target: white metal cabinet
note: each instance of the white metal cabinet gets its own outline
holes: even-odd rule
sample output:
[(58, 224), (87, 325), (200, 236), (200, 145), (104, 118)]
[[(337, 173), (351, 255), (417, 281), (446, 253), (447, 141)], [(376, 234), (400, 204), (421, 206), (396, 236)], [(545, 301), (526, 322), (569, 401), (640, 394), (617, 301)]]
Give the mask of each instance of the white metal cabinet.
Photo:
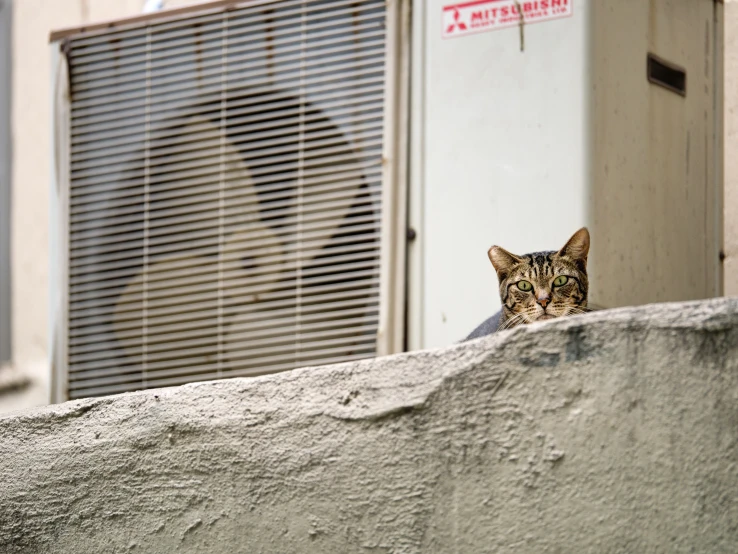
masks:
[[(711, 0), (691, 1), (617, 2), (571, 0), (569, 16), (522, 26), (517, 25), (447, 38), (449, 1), (414, 2), (413, 97), (410, 224), (418, 233), (409, 250), (409, 348), (436, 347), (459, 340), (499, 307), (496, 278), (485, 252), (494, 243), (518, 253), (558, 248), (579, 226), (588, 225), (592, 233), (591, 301), (609, 307), (658, 301), (711, 297), (719, 294), (719, 176), (715, 171), (716, 64), (715, 35), (717, 13)], [(649, 51), (686, 69), (687, 92), (685, 97), (647, 82), (646, 61)], [(500, 0), (462, 4), (457, 20), (471, 26), (470, 11), (515, 4)]]

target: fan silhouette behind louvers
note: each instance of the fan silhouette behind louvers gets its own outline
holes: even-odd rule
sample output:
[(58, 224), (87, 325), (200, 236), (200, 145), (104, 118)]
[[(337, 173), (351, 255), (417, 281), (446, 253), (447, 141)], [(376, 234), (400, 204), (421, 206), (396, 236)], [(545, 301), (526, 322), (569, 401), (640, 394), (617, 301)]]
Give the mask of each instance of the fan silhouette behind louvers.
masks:
[(379, 309), (380, 229), (385, 47), (385, 1), (292, 1), (251, 6), (70, 38), (66, 44), (71, 94), (69, 226), (68, 397), (79, 398), (209, 379), (258, 374), (375, 356)]

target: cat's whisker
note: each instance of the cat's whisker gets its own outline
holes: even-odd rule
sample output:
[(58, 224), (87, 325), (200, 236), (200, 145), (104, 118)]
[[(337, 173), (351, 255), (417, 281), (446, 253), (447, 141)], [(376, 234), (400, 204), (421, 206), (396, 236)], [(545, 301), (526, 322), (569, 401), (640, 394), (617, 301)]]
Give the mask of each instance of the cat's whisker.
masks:
[(500, 326), (499, 330), (503, 330), (508, 329), (516, 325), (523, 320), (524, 314), (520, 313), (521, 314), (516, 314), (512, 317), (507, 320)]
[(567, 306), (567, 309), (564, 315), (579, 315), (589, 313), (590, 310), (584, 309), (578, 306)]
[(498, 330), (505, 330), (509, 328), (515, 324), (515, 323), (521, 319), (520, 315), (515, 315), (514, 317), (510, 318), (503, 323), (499, 328)]

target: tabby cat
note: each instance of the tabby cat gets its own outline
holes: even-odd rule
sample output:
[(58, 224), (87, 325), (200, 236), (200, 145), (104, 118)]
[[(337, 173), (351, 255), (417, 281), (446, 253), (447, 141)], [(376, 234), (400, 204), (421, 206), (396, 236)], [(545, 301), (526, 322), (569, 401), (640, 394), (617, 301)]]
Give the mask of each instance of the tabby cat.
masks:
[(475, 329), (465, 340), (469, 340), (523, 324), (587, 312), (588, 281), (587, 272), (587, 259), (590, 243), (590, 237), (587, 228), (582, 228), (575, 233), (559, 251), (538, 252), (517, 256), (498, 246), (492, 246), (487, 253), (498, 277), (502, 309)]

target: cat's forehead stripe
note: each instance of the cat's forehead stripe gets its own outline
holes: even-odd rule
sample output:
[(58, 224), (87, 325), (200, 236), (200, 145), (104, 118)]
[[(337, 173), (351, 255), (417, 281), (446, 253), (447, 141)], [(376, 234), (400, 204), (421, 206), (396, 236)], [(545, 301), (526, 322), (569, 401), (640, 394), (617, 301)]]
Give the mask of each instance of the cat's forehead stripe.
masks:
[(524, 255), (522, 257), (527, 263), (522, 269), (519, 275), (526, 277), (531, 277), (540, 278), (543, 276), (552, 276), (554, 273), (554, 267), (555, 263), (553, 256), (556, 253), (553, 251), (547, 251), (543, 252), (536, 252)]

